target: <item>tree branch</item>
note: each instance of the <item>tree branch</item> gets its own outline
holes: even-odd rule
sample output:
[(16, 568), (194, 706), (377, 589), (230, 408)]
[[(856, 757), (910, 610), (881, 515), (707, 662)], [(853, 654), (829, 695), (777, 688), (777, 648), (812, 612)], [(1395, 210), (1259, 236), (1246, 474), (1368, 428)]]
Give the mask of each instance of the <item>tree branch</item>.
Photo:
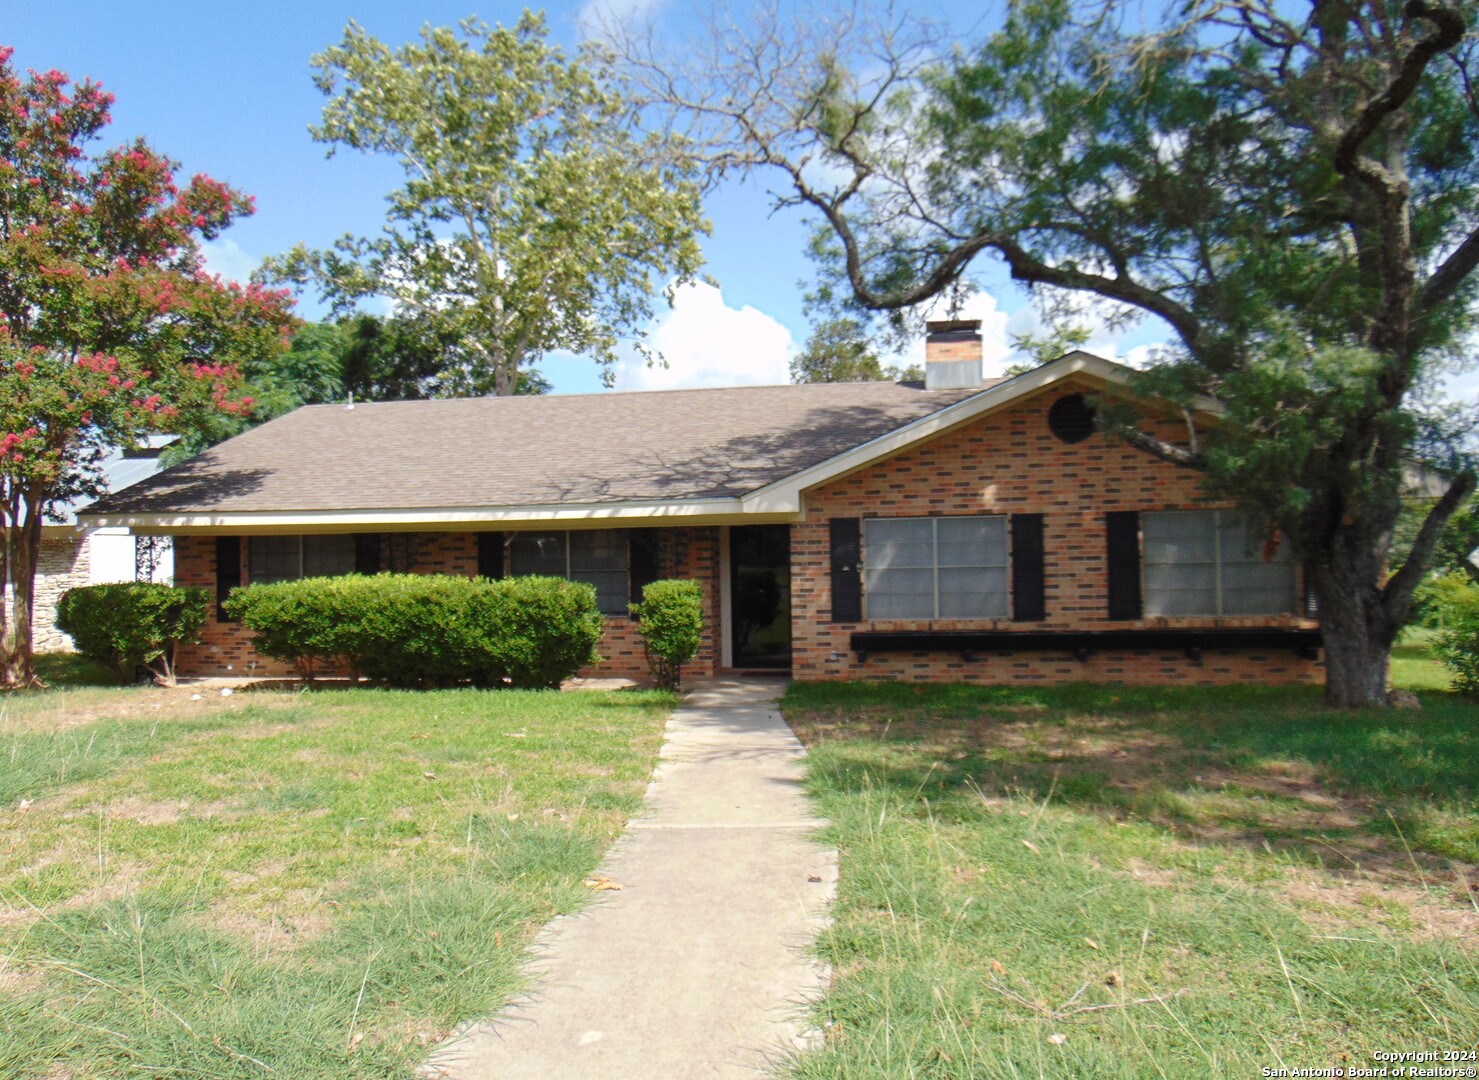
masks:
[(1447, 490), (1426, 516), (1403, 566), (1389, 578), (1382, 590), (1382, 605), (1393, 625), (1403, 624), (1411, 605), (1412, 592), (1427, 569), (1435, 549), (1449, 520), (1476, 488), (1475, 472), (1469, 471), (1459, 475), (1452, 480)]
[(1475, 229), (1465, 239), (1431, 275), (1420, 291), (1417, 300), (1418, 310), (1423, 313), (1430, 312), (1453, 295), (1479, 264), (1479, 229)]
[(1347, 126), (1336, 146), (1333, 158), (1334, 168), (1343, 175), (1359, 175), (1369, 183), (1375, 183), (1385, 191), (1391, 179), (1383, 168), (1374, 162), (1358, 160), (1360, 149), (1388, 117), (1400, 110), (1415, 91), (1428, 64), (1433, 58), (1457, 45), (1464, 38), (1465, 22), (1457, 10), (1424, 0), (1407, 0), (1403, 14), (1412, 19), (1423, 19), (1435, 25), (1436, 33), (1418, 40), (1402, 61), (1397, 73), (1383, 90), (1361, 107), (1352, 123)]
[(1114, 431), (1131, 446), (1161, 460), (1180, 467), (1202, 471), (1206, 466), (1205, 458), (1200, 452), (1175, 445), (1138, 430)]

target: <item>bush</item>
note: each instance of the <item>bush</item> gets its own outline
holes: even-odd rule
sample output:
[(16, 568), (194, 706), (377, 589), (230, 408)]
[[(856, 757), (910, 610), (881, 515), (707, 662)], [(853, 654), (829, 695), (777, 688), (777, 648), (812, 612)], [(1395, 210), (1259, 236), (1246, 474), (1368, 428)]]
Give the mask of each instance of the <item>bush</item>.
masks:
[(1470, 585), (1465, 589), (1452, 591), (1446, 598), (1441, 614), (1441, 629), (1435, 640), (1435, 652), (1451, 672), (1455, 689), (1468, 694), (1479, 694), (1479, 586)]
[(383, 574), (370, 577), (354, 575), (247, 586), (232, 592), (225, 609), (253, 631), (253, 647), (264, 655), (290, 662), (311, 680), (319, 663), (336, 663), (350, 672), (397, 686), (451, 686), (467, 683), (484, 686), (555, 687), (581, 667), (599, 660), (594, 650), (603, 629), (593, 586), (554, 578), (518, 578), (496, 581), (439, 575)]
[(644, 641), (649, 667), (656, 682), (663, 688), (674, 689), (680, 684), (681, 667), (695, 656), (700, 645), (702, 628), (702, 596), (699, 584), (695, 581), (671, 579), (652, 582), (644, 586), (642, 602), (632, 605), (632, 611), (639, 621), (639, 631)]
[(56, 626), (71, 636), (80, 654), (110, 669), (123, 684), (132, 681), (139, 666), (147, 666), (161, 684), (175, 686), (175, 656), (179, 644), (196, 642), (209, 611), (210, 593), (204, 588), (185, 588), (145, 582), (130, 582), (79, 587), (65, 591), (58, 601)]

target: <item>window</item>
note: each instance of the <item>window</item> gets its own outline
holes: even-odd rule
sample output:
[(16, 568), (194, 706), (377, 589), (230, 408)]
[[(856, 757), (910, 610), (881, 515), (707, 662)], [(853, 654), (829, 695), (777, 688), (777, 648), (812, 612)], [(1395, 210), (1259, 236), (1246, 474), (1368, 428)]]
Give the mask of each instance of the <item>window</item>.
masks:
[(864, 587), (868, 619), (965, 619), (1004, 618), (1008, 616), (1007, 553), (1007, 520), (1005, 516), (867, 519), (864, 523)]
[(596, 587), (598, 608), (605, 614), (626, 614), (629, 602), (629, 551), (628, 536), (626, 530), (591, 530), (549, 533), (515, 533), (509, 545), (509, 572), (514, 576), (531, 575), (555, 576), (588, 583)]
[(350, 534), (334, 535), (252, 537), (249, 542), (249, 582), (266, 583), (309, 577), (337, 576), (354, 572), (356, 565), (354, 536)]
[(1245, 516), (1233, 511), (1180, 511), (1142, 514), (1145, 616), (1216, 615), (1265, 615), (1293, 613), (1296, 601), (1296, 568), (1288, 543), (1281, 543), (1272, 558), (1264, 559), (1264, 539)]

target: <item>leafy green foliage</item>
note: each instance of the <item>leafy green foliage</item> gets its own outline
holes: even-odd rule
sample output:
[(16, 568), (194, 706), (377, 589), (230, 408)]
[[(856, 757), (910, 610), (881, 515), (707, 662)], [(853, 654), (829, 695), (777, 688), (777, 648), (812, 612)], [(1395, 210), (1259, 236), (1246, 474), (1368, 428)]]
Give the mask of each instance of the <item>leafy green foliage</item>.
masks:
[(201, 588), (173, 587), (148, 581), (84, 586), (66, 590), (58, 600), (56, 626), (71, 636), (79, 652), (112, 671), (124, 683), (131, 682), (138, 667), (150, 666), (164, 685), (174, 685), (174, 657), (178, 645), (197, 641), (208, 612), (211, 598), (208, 590)]
[(91, 80), (76, 84), (57, 70), (20, 77), (10, 63), (12, 49), (0, 46), (0, 527), (10, 612), (0, 614), (0, 681), (9, 686), (32, 681), (31, 606), (43, 516), (57, 501), (98, 492), (102, 447), (133, 445), (151, 431), (189, 432), (218, 414), (241, 415), (253, 405), (239, 378), (243, 363), (279, 352), (294, 321), (286, 292), (222, 281), (206, 272), (199, 247), (254, 210), (250, 197), (202, 174), (179, 185), (173, 163), (141, 139), (97, 154), (89, 151), (111, 120), (112, 96)]
[(639, 621), (638, 628), (644, 642), (651, 671), (658, 686), (665, 689), (675, 689), (681, 681), (681, 667), (696, 655), (701, 643), (703, 617), (701, 585), (696, 581), (667, 578), (644, 585), (641, 602), (632, 605), (632, 611)]
[(640, 338), (652, 316), (654, 280), (668, 280), (670, 289), (692, 280), (701, 261), (696, 235), (706, 232), (693, 167), (673, 137), (639, 135), (631, 106), (607, 87), (596, 55), (573, 61), (549, 43), (543, 18), (527, 13), (510, 29), (466, 20), (458, 29), (425, 27), (420, 42), (392, 50), (351, 22), (341, 42), (313, 58), (317, 85), (329, 97), (313, 137), (331, 146), (391, 157), (405, 170), (406, 183), (391, 194), (387, 227), (377, 238), (344, 237), (328, 252), (299, 248), (271, 264), (268, 273), (296, 282), (316, 281), (340, 314), (368, 296), (390, 297), (455, 364), (455, 381), (465, 393), (514, 394), (519, 373), (551, 348), (588, 355), (609, 369), (622, 334)]
[(878, 381), (921, 381), (925, 374), (918, 364), (903, 369), (895, 365), (884, 365), (867, 333), (865, 324), (854, 318), (836, 318), (823, 321), (814, 326), (803, 349), (789, 364), (793, 383), (820, 383)]
[(472, 685), (554, 688), (580, 668), (598, 661), (595, 649), (603, 628), (592, 585), (555, 578), (524, 577), (494, 581), (441, 575), (385, 574), (314, 578), (249, 586), (233, 591), (225, 608), (253, 632), (253, 647), (263, 655), (293, 663), (309, 678), (324, 665), (343, 665), (349, 672), (400, 687)]
[(1442, 601), (1440, 628), (1434, 643), (1435, 652), (1451, 672), (1455, 689), (1465, 693), (1479, 695), (1479, 586), (1466, 582), (1466, 588), (1451, 588)]

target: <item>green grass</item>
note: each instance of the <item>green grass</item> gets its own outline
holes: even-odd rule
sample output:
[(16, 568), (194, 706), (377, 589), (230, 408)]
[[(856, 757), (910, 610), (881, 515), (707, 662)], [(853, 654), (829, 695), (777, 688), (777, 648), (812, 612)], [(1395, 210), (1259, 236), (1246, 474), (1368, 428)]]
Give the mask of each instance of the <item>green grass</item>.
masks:
[(542, 923), (585, 902), (584, 879), (642, 799), (672, 698), (650, 693), (395, 692), (367, 690), (233, 694), (141, 689), (61, 688), (0, 698), (0, 1076), (400, 1077), (459, 1021), (488, 1014), (519, 990), (524, 947)]
[(1256, 1076), (1262, 1067), (1372, 1065), (1371, 1052), (1393, 1046), (1474, 1049), (1479, 1013), (1479, 707), (1449, 694), (1423, 693), (1422, 712), (1327, 713), (1316, 690), (1244, 688), (999, 687), (828, 684), (790, 687), (782, 708), (809, 747), (808, 782), (841, 853), (840, 901), (819, 947), (836, 974), (818, 1011), (826, 1046), (791, 1063), (794, 1077), (1157, 1077)]

